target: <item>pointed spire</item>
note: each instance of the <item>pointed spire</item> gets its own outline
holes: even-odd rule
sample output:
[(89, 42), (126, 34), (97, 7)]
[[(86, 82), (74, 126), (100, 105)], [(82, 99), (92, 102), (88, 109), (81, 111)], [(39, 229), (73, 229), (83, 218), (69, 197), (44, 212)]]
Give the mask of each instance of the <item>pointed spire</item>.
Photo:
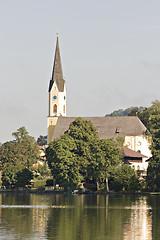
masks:
[(62, 69), (61, 60), (59, 47), (58, 32), (57, 34), (57, 38), (56, 47), (55, 54), (54, 63), (53, 67), (52, 78), (50, 82), (50, 84), (49, 91), (50, 91), (54, 82), (55, 81), (57, 85), (59, 91), (62, 92), (64, 91), (64, 82)]

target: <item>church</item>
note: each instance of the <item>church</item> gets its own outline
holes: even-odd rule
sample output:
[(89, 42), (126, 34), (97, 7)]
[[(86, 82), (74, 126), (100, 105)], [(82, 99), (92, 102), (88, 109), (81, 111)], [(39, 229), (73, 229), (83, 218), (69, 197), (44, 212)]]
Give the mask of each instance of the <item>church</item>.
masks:
[[(137, 116), (126, 116), (124, 117), (82, 117), (82, 119), (91, 121), (95, 127), (98, 135), (100, 139), (109, 139), (113, 138), (115, 141), (118, 136), (125, 137), (124, 146), (122, 149), (124, 153), (124, 157), (125, 163), (129, 164), (137, 170), (137, 171), (146, 172), (148, 165), (147, 159), (151, 158), (151, 152), (149, 148), (150, 144), (151, 135), (147, 129)], [(59, 42), (58, 35), (57, 37), (56, 47), (55, 54), (52, 75), (52, 77), (49, 83), (49, 104), (48, 109), (49, 113), (48, 118), (48, 143), (59, 137), (64, 134), (65, 131), (68, 130), (70, 123), (74, 121), (76, 117), (66, 117), (66, 87), (65, 82), (63, 78), (63, 74), (60, 53)]]

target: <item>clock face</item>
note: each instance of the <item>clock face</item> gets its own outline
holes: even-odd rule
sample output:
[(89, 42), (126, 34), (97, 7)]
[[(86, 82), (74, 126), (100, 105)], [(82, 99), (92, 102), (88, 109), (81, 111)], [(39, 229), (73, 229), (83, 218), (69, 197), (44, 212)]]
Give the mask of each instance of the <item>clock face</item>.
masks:
[(53, 97), (53, 100), (56, 100), (57, 98), (57, 96), (55, 94)]

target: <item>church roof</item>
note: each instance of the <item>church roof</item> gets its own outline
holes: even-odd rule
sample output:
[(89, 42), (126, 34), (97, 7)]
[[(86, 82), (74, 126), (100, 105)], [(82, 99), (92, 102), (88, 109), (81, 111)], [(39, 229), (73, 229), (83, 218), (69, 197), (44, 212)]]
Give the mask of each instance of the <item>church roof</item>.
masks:
[[(122, 117), (82, 117), (82, 119), (91, 121), (97, 130), (98, 136), (99, 134), (100, 139), (109, 139), (111, 138), (116, 139), (118, 135), (119, 136), (134, 136), (143, 135), (146, 131), (149, 133), (147, 129), (139, 119), (138, 117), (134, 116), (126, 116)], [(60, 116), (55, 127), (54, 133), (53, 135), (53, 139), (55, 139), (59, 137), (64, 134), (65, 131), (68, 130), (70, 123), (74, 121), (77, 117), (64, 117)]]
[(57, 40), (55, 54), (53, 69), (52, 75), (52, 79), (50, 81), (49, 88), (49, 92), (50, 92), (54, 82), (56, 82), (57, 86), (59, 91), (62, 92), (64, 91), (64, 86), (65, 80), (64, 82), (63, 75), (61, 61), (59, 46), (58, 36), (57, 35)]

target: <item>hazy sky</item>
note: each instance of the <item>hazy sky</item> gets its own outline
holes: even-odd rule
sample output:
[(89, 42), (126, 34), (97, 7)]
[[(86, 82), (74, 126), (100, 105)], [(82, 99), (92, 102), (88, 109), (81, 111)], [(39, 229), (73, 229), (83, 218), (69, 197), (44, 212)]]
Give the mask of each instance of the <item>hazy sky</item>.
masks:
[(136, 0), (132, 1), (124, 0), (82, 0), (80, 1), (70, 0), (0, 0), (0, 114), (0, 142), (4, 142), (12, 139), (11, 133), (22, 126), (26, 127), (30, 134), (36, 138), (40, 135), (47, 135), (48, 97), (48, 86), (52, 71), (56, 40), (56, 32), (59, 31), (59, 39), (63, 71), (67, 87), (67, 116), (102, 116), (120, 108), (126, 108), (132, 106), (149, 106), (153, 100), (159, 99), (160, 89), (160, 1), (152, 0)]

